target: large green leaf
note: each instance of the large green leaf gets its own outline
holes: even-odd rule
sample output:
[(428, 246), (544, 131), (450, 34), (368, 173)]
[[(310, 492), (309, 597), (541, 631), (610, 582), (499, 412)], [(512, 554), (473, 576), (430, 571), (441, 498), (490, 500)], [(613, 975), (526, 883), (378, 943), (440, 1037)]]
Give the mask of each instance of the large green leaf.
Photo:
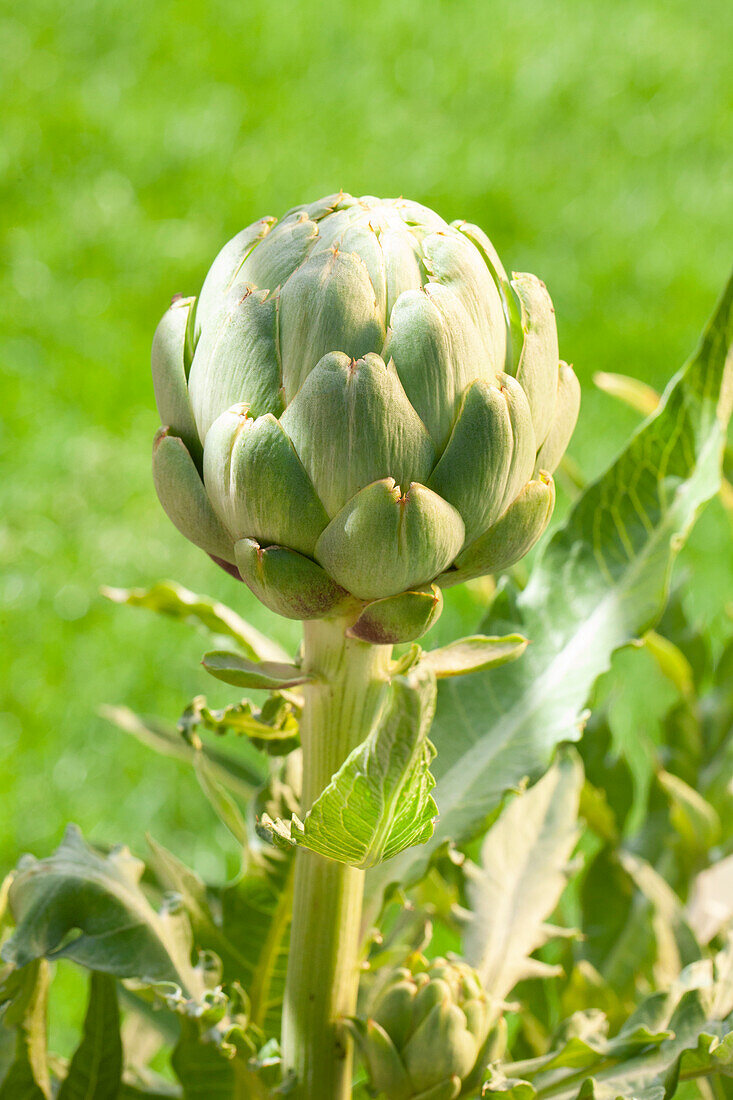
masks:
[(58, 1100), (117, 1100), (121, 1086), (123, 1055), (120, 1034), (120, 1022), (115, 978), (95, 971), (90, 976), (90, 990), (81, 1043), (74, 1054), (67, 1073), (58, 1094)]
[(295, 814), (289, 822), (262, 816), (261, 826), (276, 842), (286, 846), (299, 845), (328, 858), (363, 868), (371, 867), (412, 845), (425, 843), (432, 835), (437, 809), (430, 793), (435, 783), (429, 769), (435, 752), (427, 736), (434, 711), (436, 689), (434, 673), (429, 668), (419, 666), (416, 670), (392, 681), (390, 703), (385, 716), (365, 741), (352, 752), (301, 822)]
[(730, 340), (733, 323), (733, 279), (703, 336), (698, 352), (671, 384), (657, 413), (644, 424), (612, 467), (582, 495), (536, 565), (529, 582), (510, 610), (508, 599), (497, 599), (496, 610), (482, 626), (488, 633), (520, 632), (532, 642), (520, 661), (441, 686), (432, 737), (439, 752), (434, 767), (440, 820), (431, 843), (422, 850), (408, 852), (378, 873), (381, 883), (402, 880), (419, 872), (431, 852), (448, 837), (462, 842), (476, 833), (505, 790), (527, 775), (538, 775), (545, 767), (556, 743), (579, 738), (583, 711), (595, 680), (608, 667), (612, 652), (652, 625), (664, 607), (672, 561), (702, 505), (716, 493), (731, 398)]
[(232, 610), (219, 602), (192, 592), (173, 581), (160, 581), (148, 589), (123, 589), (104, 587), (101, 592), (114, 602), (147, 609), (187, 623), (199, 624), (214, 634), (232, 638), (252, 661), (288, 661), (288, 655), (275, 641), (263, 635)]
[(2, 958), (20, 968), (39, 958), (68, 958), (89, 969), (149, 983), (172, 982), (188, 997), (199, 998), (206, 992), (202, 972), (191, 965), (191, 937), (189, 921), (179, 907), (164, 906), (158, 913), (148, 901), (139, 884), (144, 865), (124, 848), (115, 849), (105, 857), (89, 847), (76, 826), (69, 826), (57, 851), (45, 860), (24, 856), (11, 885), (9, 901), (17, 929), (2, 948)]
[(530, 957), (533, 951), (545, 943), (555, 930), (544, 924), (558, 903), (567, 880), (568, 863), (578, 836), (578, 809), (584, 771), (576, 754), (568, 749), (536, 785), (510, 802), (486, 836), (481, 849), (480, 866), (466, 863), (468, 910), (465, 916), (464, 952), (468, 961), (477, 969), (488, 992), (500, 1002), (521, 979), (542, 974), (546, 966)]

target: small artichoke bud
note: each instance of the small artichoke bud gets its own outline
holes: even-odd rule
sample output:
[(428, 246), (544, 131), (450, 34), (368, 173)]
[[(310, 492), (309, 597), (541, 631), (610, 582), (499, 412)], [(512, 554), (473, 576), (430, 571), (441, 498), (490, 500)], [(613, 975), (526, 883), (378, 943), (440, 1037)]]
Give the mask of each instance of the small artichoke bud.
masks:
[(163, 426), (154, 449), (154, 481), (164, 508), (178, 529), (229, 571), (241, 576), (262, 601), (288, 617), (323, 617), (348, 607), (354, 636), (387, 644), (418, 638), (440, 613), (439, 587), (507, 567), (530, 548), (547, 523), (554, 498), (550, 473), (561, 459), (578, 413), (579, 389), (571, 368), (559, 363), (554, 313), (546, 288), (533, 274), (515, 274), (510, 280), (489, 238), (476, 226), (461, 222), (451, 225), (419, 203), (338, 194), (291, 209), (280, 222), (266, 217), (245, 228), (218, 253), (197, 298), (176, 299), (156, 330), (152, 354), (155, 394)]
[(373, 1091), (393, 1100), (454, 1100), (468, 1082), (473, 1083), (483, 1067), (481, 1061), (490, 1031), (491, 1017), (489, 1003), (474, 970), (463, 962), (437, 959), (430, 963), (422, 960), (416, 972), (400, 967), (379, 991), (367, 1019), (352, 1020), (350, 1026), (365, 1064)]

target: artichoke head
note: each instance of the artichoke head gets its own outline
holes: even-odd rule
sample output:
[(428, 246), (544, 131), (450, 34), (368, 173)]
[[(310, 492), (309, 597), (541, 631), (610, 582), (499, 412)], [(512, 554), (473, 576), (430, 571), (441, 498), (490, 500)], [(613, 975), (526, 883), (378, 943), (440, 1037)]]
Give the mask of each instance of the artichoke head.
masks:
[[(237, 234), (216, 257), (197, 298), (175, 298), (156, 330), (151, 354), (155, 394), (162, 425), (154, 443), (153, 476), (160, 501), (176, 528), (230, 572), (241, 577), (264, 603), (284, 615), (300, 619), (324, 617), (350, 604), (356, 616), (379, 600), (369, 617), (369, 635), (409, 641), (434, 621), (441, 587), (506, 568), (528, 551), (547, 525), (555, 501), (551, 473), (561, 459), (577, 419), (580, 390), (573, 370), (559, 360), (553, 307), (544, 285), (530, 273), (507, 276), (489, 240), (476, 225), (448, 223), (426, 207), (406, 200), (357, 199), (342, 193), (289, 211), (280, 222), (265, 217)], [(425, 624), (417, 623), (416, 608), (424, 606)], [(401, 628), (401, 607), (411, 608)]]
[(491, 1023), (490, 1005), (476, 972), (465, 963), (438, 958), (429, 963), (423, 960), (415, 969), (397, 968), (382, 987), (368, 1017), (350, 1020), (348, 1026), (355, 1039), (365, 1065), (373, 1094), (393, 1100), (453, 1100), (480, 1080)]

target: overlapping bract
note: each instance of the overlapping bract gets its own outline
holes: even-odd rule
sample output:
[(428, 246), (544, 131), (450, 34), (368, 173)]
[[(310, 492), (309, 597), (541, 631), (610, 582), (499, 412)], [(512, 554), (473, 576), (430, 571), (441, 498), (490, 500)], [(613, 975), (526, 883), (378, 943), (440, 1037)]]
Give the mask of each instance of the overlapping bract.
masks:
[(398, 967), (384, 985), (368, 1016), (348, 1021), (365, 1065), (373, 1093), (395, 1100), (455, 1100), (465, 1089), (477, 1085), (484, 1067), (483, 1062), (492, 1020), (491, 1006), (475, 971), (465, 963), (438, 958), (413, 970)]
[(551, 473), (562, 456), (577, 418), (580, 391), (573, 370), (559, 360), (553, 307), (544, 285), (531, 274), (507, 276), (488, 238), (476, 225), (445, 223), (435, 212), (407, 200), (385, 201), (339, 194), (290, 211), (279, 223), (265, 218), (239, 233), (216, 257), (198, 298), (176, 298), (156, 331), (152, 357), (156, 399), (163, 425), (154, 445), (154, 478), (161, 504), (180, 531), (249, 585), (264, 603), (293, 618), (321, 618), (346, 600), (372, 601), (505, 569), (529, 550), (548, 523), (555, 499)]

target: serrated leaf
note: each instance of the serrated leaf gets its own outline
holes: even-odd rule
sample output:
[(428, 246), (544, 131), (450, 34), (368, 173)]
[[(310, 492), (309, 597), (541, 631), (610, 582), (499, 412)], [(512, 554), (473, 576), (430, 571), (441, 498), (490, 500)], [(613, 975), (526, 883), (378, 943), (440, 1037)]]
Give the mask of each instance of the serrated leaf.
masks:
[(207, 759), (212, 774), (242, 799), (248, 798), (268, 777), (264, 766), (258, 768), (255, 764), (222, 752), (208, 745), (197, 746), (186, 740), (178, 728), (159, 719), (143, 717), (124, 706), (105, 706), (100, 708), (100, 715), (124, 732), (130, 734), (147, 747), (161, 754), (193, 765), (199, 752)]
[(437, 808), (430, 792), (434, 784), (429, 768), (435, 752), (427, 737), (433, 713), (435, 694), (435, 678), (429, 670), (418, 670), (392, 681), (390, 701), (387, 713), (363, 744), (352, 752), (301, 822), (295, 814), (290, 822), (274, 821), (264, 814), (260, 825), (282, 844), (306, 847), (322, 856), (362, 868), (371, 867), (412, 845), (424, 843), (432, 835)]
[(273, 692), (260, 709), (246, 699), (213, 711), (207, 704), (206, 696), (196, 696), (185, 710), (178, 724), (178, 728), (189, 742), (194, 742), (200, 728), (213, 732), (220, 736), (230, 732), (250, 738), (255, 747), (281, 755), (299, 746), (299, 725), (295, 704), (278, 692)]
[(431, 669), (437, 679), (448, 678), (497, 667), (520, 658), (528, 644), (527, 639), (518, 634), (511, 634), (503, 637), (491, 637), (484, 635), (475, 635), (463, 638), (437, 649), (424, 652), (419, 660), (421, 664)]
[(0, 1068), (0, 1100), (48, 1100), (51, 1093), (46, 1044), (48, 988), (49, 984), (49, 968), (45, 960), (34, 960), (25, 967), (9, 972), (0, 988), (0, 1030), (8, 1040), (9, 1065)]
[(568, 863), (578, 835), (577, 817), (584, 772), (576, 753), (568, 749), (537, 784), (510, 802), (487, 834), (481, 848), (480, 866), (470, 863), (464, 865), (469, 912), (465, 914), (464, 952), (467, 959), (479, 972), (484, 986), (494, 999), (501, 1002), (527, 973), (531, 953), (548, 940), (543, 924), (555, 908), (566, 884)]
[(225, 682), (244, 689), (265, 689), (270, 691), (297, 686), (309, 682), (312, 678), (296, 665), (288, 662), (272, 662), (268, 661), (254, 662), (228, 651), (219, 650), (206, 653), (202, 661), (203, 667), (214, 677)]
[(205, 596), (197, 595), (173, 581), (161, 581), (147, 589), (142, 588), (130, 589), (103, 587), (101, 593), (114, 602), (147, 609), (186, 623), (193, 623), (201, 625), (214, 634), (232, 637), (252, 661), (280, 661), (289, 659), (287, 653), (278, 643), (262, 634), (224, 604)]
[(123, 1053), (120, 1035), (120, 1021), (115, 979), (107, 975), (92, 971), (90, 978), (88, 1007), (84, 1022), (82, 1041), (73, 1056), (66, 1076), (58, 1093), (58, 1100), (118, 1100), (122, 1076)]
[(594, 1035), (580, 1035), (572, 1020), (566, 1022), (567, 1037), (546, 1055), (522, 1062), (507, 1063), (492, 1067), (484, 1095), (493, 1097), (568, 1100), (671, 1100), (680, 1082), (715, 1075), (733, 1076), (733, 995), (731, 987), (732, 952), (729, 946), (715, 959), (687, 967), (666, 993), (658, 992), (645, 999), (614, 1038), (606, 1040), (597, 1027)]
[(657, 414), (637, 431), (625, 451), (603, 476), (585, 490), (535, 566), (527, 587), (517, 596), (515, 610), (500, 599), (486, 632), (518, 630), (533, 642), (521, 660), (461, 682), (442, 684), (432, 734), (438, 753), (434, 767), (437, 783), (435, 795), (441, 814), (433, 839), (423, 850), (408, 852), (373, 877), (373, 887), (417, 876), (435, 848), (448, 837), (459, 842), (472, 836), (505, 792), (524, 776), (541, 774), (557, 742), (579, 738), (583, 709), (596, 678), (608, 668), (612, 652), (651, 627), (665, 604), (671, 564), (702, 505), (716, 493), (720, 483), (720, 465), (731, 396), (729, 350), (733, 318), (733, 279), (703, 336), (698, 352), (671, 384)]
[(10, 890), (10, 905), (16, 925), (15, 933), (2, 947), (2, 958), (20, 968), (39, 958), (68, 958), (89, 969), (123, 978), (134, 978), (148, 983), (173, 982), (188, 996), (199, 997), (206, 991), (201, 972), (190, 964), (191, 944), (190, 928), (184, 913), (165, 908), (156, 913), (139, 886), (144, 865), (125, 848), (117, 848), (104, 857), (85, 842), (77, 826), (69, 826), (56, 853), (40, 861), (26, 855), (21, 861)]

